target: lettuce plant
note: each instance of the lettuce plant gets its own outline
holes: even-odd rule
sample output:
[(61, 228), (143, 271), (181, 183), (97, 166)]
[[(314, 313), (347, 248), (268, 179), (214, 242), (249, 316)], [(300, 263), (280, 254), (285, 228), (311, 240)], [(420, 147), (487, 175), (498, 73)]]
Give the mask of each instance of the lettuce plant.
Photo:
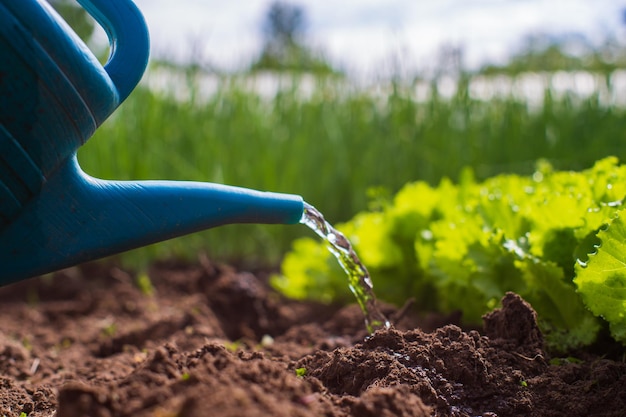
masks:
[[(515, 291), (529, 301), (536, 310), (547, 341), (554, 350), (561, 351), (593, 343), (601, 326), (600, 317), (609, 322), (614, 337), (626, 344), (626, 227), (620, 215), (626, 190), (626, 166), (618, 164), (617, 158), (611, 157), (599, 161), (591, 168), (580, 172), (554, 171), (548, 163), (540, 161), (532, 176), (499, 175), (478, 183), (468, 169), (456, 185), (445, 178), (435, 187), (423, 182), (408, 183), (392, 198), (382, 202), (378, 200), (374, 209), (357, 214), (351, 221), (337, 226), (352, 242), (371, 274), (377, 296), (385, 301), (401, 304), (409, 297), (414, 297), (421, 308), (443, 312), (462, 311), (465, 324), (479, 324), (482, 315), (495, 307), (505, 291)], [(345, 276), (321, 243), (310, 238), (294, 241), (293, 250), (284, 258), (281, 275), (273, 277), (273, 284), (288, 296), (326, 301), (348, 301), (350, 296)]]

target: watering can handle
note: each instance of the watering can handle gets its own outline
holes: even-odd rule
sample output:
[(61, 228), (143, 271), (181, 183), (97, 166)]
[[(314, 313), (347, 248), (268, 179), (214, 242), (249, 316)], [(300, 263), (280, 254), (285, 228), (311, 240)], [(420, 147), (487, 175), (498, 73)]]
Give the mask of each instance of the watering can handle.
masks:
[(149, 38), (147, 26), (141, 13), (131, 0), (77, 0), (87, 11), (104, 29), (109, 39), (111, 50), (109, 58), (104, 67), (119, 92), (119, 102), (124, 101), (140, 80), (147, 65), (149, 54)]

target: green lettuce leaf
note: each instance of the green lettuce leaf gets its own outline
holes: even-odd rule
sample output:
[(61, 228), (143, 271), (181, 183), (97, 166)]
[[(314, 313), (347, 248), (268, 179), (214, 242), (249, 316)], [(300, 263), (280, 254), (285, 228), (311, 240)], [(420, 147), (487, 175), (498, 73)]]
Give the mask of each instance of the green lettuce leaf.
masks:
[(589, 255), (588, 262), (577, 265), (576, 269), (577, 274), (574, 281), (585, 303), (594, 314), (603, 318), (608, 322), (612, 336), (617, 340), (626, 344), (626, 225), (623, 219), (626, 214), (626, 210), (620, 210), (606, 228), (600, 229), (597, 235), (600, 242), (596, 252)]

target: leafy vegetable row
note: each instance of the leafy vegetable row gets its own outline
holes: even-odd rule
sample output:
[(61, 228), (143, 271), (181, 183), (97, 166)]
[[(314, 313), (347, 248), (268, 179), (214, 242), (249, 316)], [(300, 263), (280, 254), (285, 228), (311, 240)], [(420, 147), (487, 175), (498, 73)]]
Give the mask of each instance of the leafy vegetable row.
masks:
[[(514, 291), (530, 302), (537, 311), (541, 327), (551, 348), (561, 351), (593, 343), (601, 327), (601, 318), (608, 321), (613, 338), (626, 344), (626, 229), (623, 200), (626, 195), (626, 166), (618, 164), (617, 158), (610, 157), (599, 161), (590, 169), (579, 172), (554, 171), (548, 163), (540, 161), (532, 176), (500, 175), (478, 183), (470, 171), (465, 171), (457, 185), (445, 179), (435, 188), (422, 181), (408, 184), (392, 198), (373, 201), (371, 210), (358, 214), (350, 221), (337, 227), (349, 238), (372, 275), (377, 296), (384, 300), (399, 304), (414, 296), (421, 308), (445, 312), (461, 310), (466, 324), (479, 323), (483, 314), (494, 308), (505, 291)], [(294, 242), (292, 251), (284, 258), (281, 275), (273, 277), (273, 284), (287, 296), (331, 302), (346, 302), (351, 300), (345, 276), (321, 242), (307, 237)]]

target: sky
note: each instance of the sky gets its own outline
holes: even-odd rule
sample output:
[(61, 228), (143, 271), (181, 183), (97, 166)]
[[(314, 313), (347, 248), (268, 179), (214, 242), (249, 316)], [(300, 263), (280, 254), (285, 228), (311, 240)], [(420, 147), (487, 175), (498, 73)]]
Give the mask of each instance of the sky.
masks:
[[(596, 43), (610, 35), (626, 42), (626, 28), (623, 18), (626, 0), (333, 0), (291, 0), (287, 2), (304, 7), (307, 18), (307, 43), (325, 54), (331, 63), (349, 72), (374, 73), (400, 65), (406, 69), (429, 67), (443, 45), (462, 47), (464, 64), (472, 69), (486, 62), (498, 63), (520, 48), (526, 35), (539, 33), (558, 36), (565, 34), (580, 33)], [(229, 70), (244, 68), (258, 54), (262, 46), (261, 25), (271, 0), (134, 0), (145, 16), (151, 34), (152, 56), (167, 57), (181, 62), (193, 56), (222, 69)]]

